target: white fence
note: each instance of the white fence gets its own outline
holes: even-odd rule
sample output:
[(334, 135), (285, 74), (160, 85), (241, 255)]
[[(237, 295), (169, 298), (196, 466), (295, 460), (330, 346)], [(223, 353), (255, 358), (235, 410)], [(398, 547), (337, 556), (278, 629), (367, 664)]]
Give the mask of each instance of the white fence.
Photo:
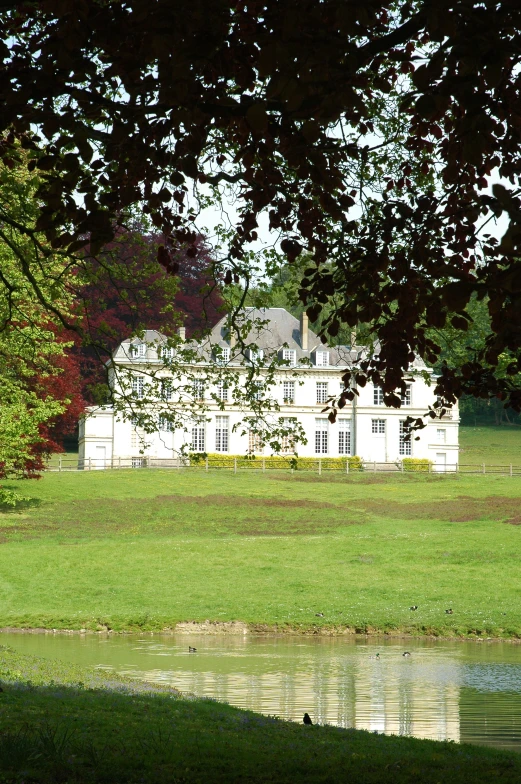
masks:
[(199, 471), (229, 470), (234, 472), (253, 471), (262, 472), (275, 470), (279, 471), (323, 473), (408, 473), (434, 473), (499, 475), (512, 476), (521, 476), (521, 465), (496, 465), (483, 463), (479, 464), (450, 464), (438, 465), (431, 463), (427, 465), (409, 465), (399, 462), (364, 462), (359, 466), (349, 466), (348, 460), (336, 461), (317, 459), (312, 460), (306, 459), (306, 466), (295, 468), (288, 457), (286, 466), (279, 464), (275, 466), (269, 464), (269, 459), (258, 458), (254, 461), (226, 460), (223, 454), (223, 465), (216, 464), (213, 459), (190, 464), (186, 458), (155, 458), (146, 456), (132, 457), (115, 457), (111, 459), (100, 459), (92, 458), (80, 459), (55, 455), (48, 463), (47, 470), (53, 472), (144, 469), (165, 469)]

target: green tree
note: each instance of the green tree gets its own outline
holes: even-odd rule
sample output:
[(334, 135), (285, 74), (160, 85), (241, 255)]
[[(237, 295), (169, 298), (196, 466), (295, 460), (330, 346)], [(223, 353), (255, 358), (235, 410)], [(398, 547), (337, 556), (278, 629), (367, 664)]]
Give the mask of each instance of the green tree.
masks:
[[(12, 219), (9, 224), (0, 224), (0, 369), (0, 477), (30, 477), (38, 475), (39, 462), (36, 447), (42, 443), (41, 426), (63, 412), (69, 401), (66, 397), (59, 400), (43, 392), (40, 382), (51, 375), (61, 372), (53, 360), (62, 357), (69, 344), (56, 338), (56, 333), (62, 325), (60, 315), (70, 313), (70, 300), (64, 282), (67, 263), (55, 255), (43, 237), (35, 232), (18, 229), (15, 224), (22, 226), (34, 226), (38, 209), (34, 196), (38, 179), (23, 166), (0, 169), (0, 212), (8, 210)], [(4, 490), (3, 499), (7, 503), (13, 495)]]

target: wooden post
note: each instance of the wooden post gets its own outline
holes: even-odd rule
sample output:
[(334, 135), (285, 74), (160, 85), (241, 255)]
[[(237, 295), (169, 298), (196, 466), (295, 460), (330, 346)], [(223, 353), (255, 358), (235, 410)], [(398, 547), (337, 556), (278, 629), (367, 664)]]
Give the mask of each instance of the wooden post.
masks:
[(206, 456), (205, 463), (205, 470), (207, 473), (209, 469), (209, 465), (208, 456)]
[(320, 458), (318, 461), (318, 474), (321, 475), (321, 466), (322, 462)]
[(374, 465), (373, 470), (375, 474), (376, 472), (376, 461), (374, 461)]
[(485, 468), (485, 463), (483, 463), (482, 466), (482, 473), (484, 474), (486, 473)]
[(513, 467), (511, 463), (510, 465), (510, 477), (514, 476), (513, 475)]
[(237, 458), (234, 458), (234, 474), (238, 473), (237, 472)]
[(403, 474), (404, 470), (404, 463), (402, 459), (401, 464), (401, 471)]
[(346, 459), (346, 474), (349, 474), (349, 459)]
[(262, 470), (264, 473), (266, 469), (265, 464), (265, 457), (263, 457), (262, 460)]
[(92, 469), (91, 466), (91, 462), (92, 458), (90, 456), (89, 458), (89, 471), (93, 470)]
[(59, 459), (59, 467), (58, 469), (60, 473), (62, 470), (62, 458), (60, 454)]
[(118, 469), (121, 469), (121, 457), (119, 454), (118, 459)]

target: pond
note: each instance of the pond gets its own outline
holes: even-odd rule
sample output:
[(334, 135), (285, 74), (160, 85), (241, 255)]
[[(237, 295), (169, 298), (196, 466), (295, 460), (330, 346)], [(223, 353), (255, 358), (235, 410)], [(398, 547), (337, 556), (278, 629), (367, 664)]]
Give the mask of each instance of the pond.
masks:
[[(477, 743), (521, 751), (521, 645), (505, 642), (468, 642), (393, 640), (369, 641), (364, 638), (228, 635), (78, 635), (1, 633), (0, 643), (9, 645), (20, 652), (113, 671), (152, 682), (172, 685), (183, 691), (224, 701), (236, 706), (300, 722), (307, 711), (315, 722), (441, 740)], [(189, 646), (198, 649), (195, 653), (189, 652)]]

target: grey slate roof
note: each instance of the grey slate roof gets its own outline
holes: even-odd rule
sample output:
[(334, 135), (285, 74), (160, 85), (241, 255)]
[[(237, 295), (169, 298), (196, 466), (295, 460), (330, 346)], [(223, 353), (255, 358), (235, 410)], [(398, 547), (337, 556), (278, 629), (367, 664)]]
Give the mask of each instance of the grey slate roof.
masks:
[[(299, 320), (283, 308), (267, 308), (259, 309), (249, 308), (244, 311), (245, 320), (268, 322), (263, 326), (252, 328), (245, 341), (246, 344), (254, 344), (268, 354), (277, 352), (285, 345), (296, 352), (296, 364), (303, 358), (310, 358), (315, 350), (327, 350), (329, 354), (329, 366), (349, 366), (368, 350), (363, 347), (354, 347), (344, 346), (330, 347), (323, 343), (314, 332), (308, 329), (308, 351), (302, 348)], [(209, 336), (200, 344), (189, 342), (188, 347), (200, 350), (204, 359), (210, 360), (212, 347), (216, 345), (222, 347), (231, 346), (227, 326), (227, 317), (223, 317), (212, 329)], [(126, 338), (114, 352), (114, 358), (129, 358), (129, 343), (138, 344), (143, 343), (160, 345), (167, 341), (167, 337), (157, 330), (146, 330), (141, 338)], [(413, 369), (426, 369), (425, 363), (417, 357), (412, 364)], [(232, 351), (232, 363), (245, 361), (237, 347), (237, 356), (234, 360)]]
[[(300, 359), (307, 358), (317, 349), (329, 352), (329, 365), (344, 365), (355, 359), (358, 355), (358, 351), (352, 352), (349, 347), (332, 348), (323, 343), (315, 333), (308, 329), (308, 351), (302, 348), (299, 319), (283, 308), (267, 308), (259, 309), (249, 308), (244, 311), (246, 320), (269, 322), (264, 327), (251, 329), (245, 341), (246, 344), (255, 344), (261, 349), (268, 353), (275, 352), (287, 344), (287, 348), (295, 350), (297, 365)], [(210, 343), (224, 347), (230, 345), (227, 326), (227, 318), (223, 317), (213, 328), (210, 335)]]

